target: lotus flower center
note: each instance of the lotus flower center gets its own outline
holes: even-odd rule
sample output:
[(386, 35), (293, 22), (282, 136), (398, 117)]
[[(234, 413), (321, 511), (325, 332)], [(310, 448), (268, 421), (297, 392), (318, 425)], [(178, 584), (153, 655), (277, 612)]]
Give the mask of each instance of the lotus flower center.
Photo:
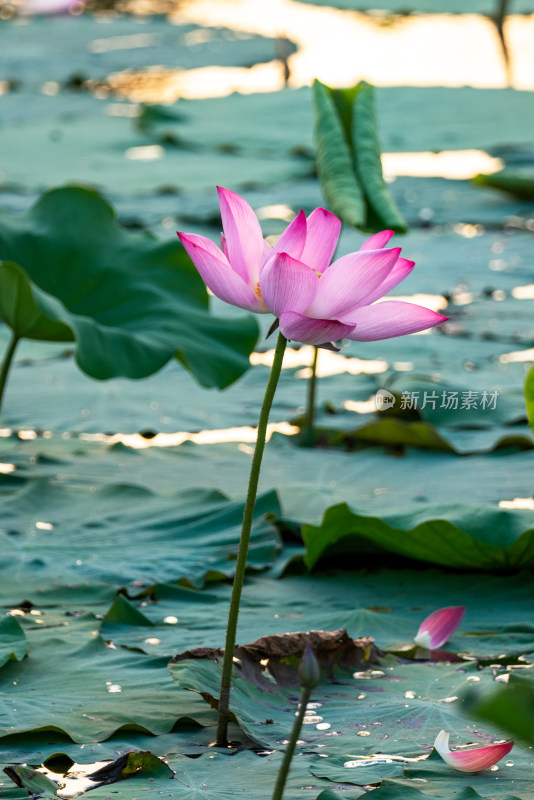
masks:
[(263, 302), (262, 293), (261, 295), (260, 284), (258, 280), (255, 290), (255, 293), (260, 300), (261, 301)]

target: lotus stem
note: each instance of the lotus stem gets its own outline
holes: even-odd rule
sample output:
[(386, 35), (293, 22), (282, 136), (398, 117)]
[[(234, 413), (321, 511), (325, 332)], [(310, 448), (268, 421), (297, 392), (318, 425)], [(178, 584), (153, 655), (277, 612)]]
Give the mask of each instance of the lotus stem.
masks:
[(510, 61), (510, 57), (505, 28), (505, 23), (509, 10), (509, 0), (497, 0), (497, 8), (493, 20), (497, 29), (505, 64), (506, 75), (508, 86), (511, 86), (512, 80), (512, 66)]
[(219, 702), (216, 747), (228, 747), (227, 733), (230, 693), (236, 635), (240, 602), (246, 568), (246, 564), (261, 465), (265, 445), (268, 420), (281, 369), (287, 341), (283, 335), (279, 333), (270, 374), (259, 418), (255, 448), (253, 456), (236, 565), (228, 619)]
[(0, 371), (0, 411), (2, 407), (3, 398), (8, 375), (15, 352), (17, 345), (19, 341), (19, 337), (13, 332), (4, 355)]
[(314, 443), (315, 406), (316, 398), (317, 372), (317, 368), (319, 348), (314, 346), (314, 353), (311, 368), (311, 374), (308, 381), (307, 390), (307, 397), (302, 440), (302, 444), (307, 447), (312, 447)]
[(308, 703), (310, 699), (312, 688), (303, 686), (301, 690), (300, 704), (295, 719), (290, 736), (277, 777), (275, 786), (271, 800), (281, 800), (282, 798), (291, 762), (301, 730)]

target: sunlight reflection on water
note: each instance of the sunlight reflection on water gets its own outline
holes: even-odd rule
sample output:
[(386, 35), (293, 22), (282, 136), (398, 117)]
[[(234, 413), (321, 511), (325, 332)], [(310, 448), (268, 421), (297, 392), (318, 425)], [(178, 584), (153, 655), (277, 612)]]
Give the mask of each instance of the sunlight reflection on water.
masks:
[[(488, 18), (478, 14), (429, 14), (404, 17), (372, 17), (363, 13), (300, 3), (293, 0), (271, 0), (269, 14), (265, 14), (263, 0), (185, 0), (171, 17), (174, 22), (229, 27), (235, 30), (273, 37), (283, 36), (296, 43), (299, 49), (288, 58), (290, 72), (289, 85), (293, 88), (310, 84), (314, 77), (333, 85), (346, 86), (363, 79), (378, 85), (448, 86), (503, 87), (507, 85), (506, 69), (496, 29)], [(505, 25), (509, 48), (512, 57), (511, 78), (513, 88), (534, 89), (532, 65), (532, 33), (534, 29), (534, 16), (509, 15)], [(279, 69), (278, 84), (269, 90), (281, 88), (282, 73)]]
[[(350, 86), (363, 79), (377, 86), (456, 87), (534, 89), (534, 71), (532, 67), (532, 42), (534, 38), (534, 15), (508, 15), (505, 26), (510, 63), (508, 73), (496, 27), (488, 17), (478, 14), (413, 14), (408, 16), (369, 14), (301, 3), (291, 0), (271, 0), (269, 14), (264, 13), (264, 0), (183, 0), (178, 9), (168, 14), (169, 21), (177, 25), (194, 24), (207, 27), (190, 33), (202, 37), (218, 26), (229, 29), (236, 35), (257, 35), (295, 42), (297, 51), (287, 56), (289, 90), (311, 85), (315, 77), (333, 86)], [(286, 85), (285, 67), (277, 57), (273, 45), (273, 60), (247, 67), (210, 65), (191, 69), (152, 66), (144, 69), (116, 72), (94, 90), (142, 103), (173, 103), (182, 98), (194, 99), (224, 97), (236, 92), (245, 94), (281, 91)], [(405, 175), (466, 179), (479, 172), (490, 173), (502, 168), (502, 162), (481, 151), (466, 150), (456, 152), (386, 153), (383, 158), (386, 177)], [(91, 45), (100, 49), (145, 46), (147, 33), (96, 40)], [(148, 12), (146, 0), (131, 0), (129, 8), (142, 15)], [(148, 0), (154, 13), (163, 0)]]
[(498, 504), (499, 508), (508, 509), (513, 509), (534, 510), (534, 497), (527, 497), (523, 498), (515, 498), (512, 500), (501, 500)]
[[(206, 430), (195, 433), (186, 432), (160, 433), (148, 440), (139, 434), (117, 434), (109, 436), (104, 434), (80, 434), (80, 439), (88, 441), (97, 441), (112, 444), (121, 443), (135, 449), (145, 449), (149, 447), (163, 447), (176, 446), (188, 441), (197, 444), (208, 444), (246, 442), (254, 443), (256, 439), (256, 428), (248, 426), (230, 428)], [(286, 422), (279, 423), (268, 423), (266, 441), (270, 439), (274, 433), (282, 433), (286, 435), (296, 435), (300, 429)]]
[[(317, 374), (319, 378), (345, 373), (354, 375), (363, 374), (377, 374), (387, 371), (388, 363), (383, 359), (369, 359), (349, 358), (340, 353), (323, 350), (319, 354), (317, 368)], [(299, 366), (305, 366), (307, 370), (313, 360), (314, 348), (310, 345), (306, 345), (298, 349), (288, 349), (284, 356), (283, 369), (293, 369)], [(250, 361), (253, 366), (257, 365), (272, 366), (274, 354), (274, 348), (264, 352), (255, 352), (251, 354)], [(308, 373), (304, 369), (296, 373), (296, 377), (303, 378), (308, 377)]]

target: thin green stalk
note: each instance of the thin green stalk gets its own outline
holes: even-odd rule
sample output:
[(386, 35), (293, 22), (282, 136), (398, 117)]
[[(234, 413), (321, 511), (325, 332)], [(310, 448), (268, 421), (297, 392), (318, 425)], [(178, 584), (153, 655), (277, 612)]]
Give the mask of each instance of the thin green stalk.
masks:
[(320, 348), (314, 347), (314, 354), (311, 369), (311, 373), (307, 387), (307, 398), (305, 415), (304, 420), (303, 435), (302, 442), (304, 446), (309, 447), (313, 446), (314, 442), (315, 403), (316, 399), (317, 371), (318, 353)]
[(2, 407), (3, 397), (9, 371), (19, 339), (14, 332), (13, 332), (3, 359), (0, 371), (0, 411)]
[(493, 20), (496, 26), (502, 49), (508, 85), (510, 86), (512, 82), (512, 68), (509, 49), (505, 29), (505, 23), (507, 15), (509, 11), (509, 0), (497, 0), (497, 8)]
[(245, 574), (249, 543), (262, 458), (265, 444), (267, 426), (269, 415), (281, 370), (287, 339), (279, 332), (270, 375), (260, 413), (254, 454), (252, 462), (236, 566), (228, 619), (219, 702), (216, 746), (228, 747), (227, 732), (231, 681), (233, 668), (233, 660), (240, 601)]
[(272, 797), (272, 800), (281, 800), (289, 771), (291, 762), (301, 730), (308, 703), (310, 699), (312, 688), (302, 686), (300, 704), (293, 726), (291, 733), (278, 774)]

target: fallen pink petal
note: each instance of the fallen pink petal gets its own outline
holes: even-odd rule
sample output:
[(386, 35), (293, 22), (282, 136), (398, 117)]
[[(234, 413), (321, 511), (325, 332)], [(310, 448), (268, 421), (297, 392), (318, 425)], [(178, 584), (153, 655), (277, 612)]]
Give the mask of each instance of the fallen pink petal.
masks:
[(514, 742), (510, 741), (466, 749), (451, 751), (449, 747), (449, 732), (442, 730), (437, 736), (434, 744), (434, 748), (448, 765), (459, 771), (466, 772), (478, 772), (490, 768), (508, 754), (512, 749)]
[(374, 341), (424, 331), (445, 321), (447, 317), (423, 306), (398, 300), (377, 303), (411, 273), (415, 263), (400, 256), (401, 248), (387, 246), (393, 235), (392, 230), (378, 232), (365, 241), (359, 251), (347, 254), (330, 263), (336, 248), (341, 228), (341, 221), (325, 208), (317, 208), (308, 217), (300, 210), (272, 248), (263, 238), (259, 221), (250, 205), (235, 192), (218, 187), (223, 229), (220, 250), (211, 240), (197, 234), (177, 233), (180, 239), (208, 288), (223, 301), (257, 313), (271, 313), (279, 318), (281, 332), (286, 339), (313, 345), (323, 345), (343, 338), (359, 341)]
[(422, 622), (414, 639), (417, 645), (426, 649), (431, 650), (441, 647), (450, 637), (460, 623), (466, 611), (466, 607), (462, 606), (453, 606), (436, 610), (431, 614)]

